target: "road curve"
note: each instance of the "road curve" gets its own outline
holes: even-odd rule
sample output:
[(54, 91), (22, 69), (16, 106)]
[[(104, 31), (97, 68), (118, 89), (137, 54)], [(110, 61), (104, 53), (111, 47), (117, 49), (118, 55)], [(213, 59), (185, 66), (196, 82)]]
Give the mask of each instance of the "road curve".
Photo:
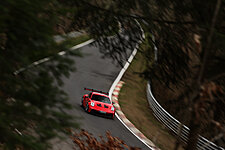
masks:
[[(76, 71), (72, 73), (68, 79), (63, 79), (64, 83), (64, 87), (63, 88), (67, 93), (69, 97), (69, 102), (78, 109), (69, 110), (69, 113), (78, 117), (77, 121), (83, 129), (88, 131), (97, 137), (97, 136), (101, 135), (105, 135), (105, 131), (110, 131), (112, 135), (118, 137), (123, 140), (124, 140), (127, 145), (132, 146), (138, 147), (144, 150), (148, 148), (123, 126), (120, 121), (116, 118), (113, 120), (89, 114), (88, 114), (80, 107), (80, 103), (82, 95), (88, 91), (83, 91), (84, 87), (92, 88), (101, 90), (105, 91), (109, 91), (110, 88), (114, 80), (115, 80), (121, 69), (122, 68), (113, 63), (111, 59), (107, 58), (103, 59), (102, 56), (103, 56), (96, 47), (88, 45), (83, 47), (81, 51), (84, 57), (80, 58), (78, 57), (74, 57), (75, 63)], [(71, 149), (66, 146), (60, 145), (61, 149)]]

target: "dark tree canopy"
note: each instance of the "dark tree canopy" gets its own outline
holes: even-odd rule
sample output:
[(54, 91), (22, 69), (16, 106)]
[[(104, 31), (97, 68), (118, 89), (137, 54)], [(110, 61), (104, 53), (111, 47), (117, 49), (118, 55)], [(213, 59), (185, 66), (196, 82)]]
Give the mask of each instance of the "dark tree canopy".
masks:
[[(68, 10), (59, 1), (45, 0), (21, 0), (19, 1), (5, 0), (0, 2), (0, 86), (0, 149), (14, 149), (18, 148), (25, 149), (47, 149), (50, 145), (46, 142), (50, 139), (61, 134), (68, 127), (77, 127), (71, 116), (67, 114), (65, 110), (72, 107), (67, 102), (67, 95), (58, 87), (62, 85), (61, 76), (69, 76), (69, 72), (75, 69), (72, 67), (73, 61), (65, 56), (66, 57), (60, 57), (55, 54), (61, 50), (66, 50), (63, 46), (56, 44), (53, 39), (53, 35), (57, 33), (54, 29), (60, 21), (59, 17), (64, 15)], [(35, 61), (50, 56), (52, 57), (52, 61), (46, 63), (26, 70), (17, 74), (13, 74), (18, 70), (29, 65)]]

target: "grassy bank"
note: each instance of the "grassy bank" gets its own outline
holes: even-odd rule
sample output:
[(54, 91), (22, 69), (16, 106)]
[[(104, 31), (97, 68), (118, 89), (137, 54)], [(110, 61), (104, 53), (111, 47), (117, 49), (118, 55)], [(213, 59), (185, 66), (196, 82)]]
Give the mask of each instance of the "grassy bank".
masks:
[(86, 34), (82, 34), (84, 35), (76, 36), (78, 37), (68, 38), (64, 41), (58, 44), (61, 45), (62, 45), (66, 47), (67, 48), (71, 48), (73, 46), (77, 45), (86, 41), (90, 39), (90, 37)]
[(147, 137), (151, 140), (160, 148), (164, 150), (170, 150), (174, 148), (175, 138), (170, 131), (161, 124), (153, 115), (153, 113), (149, 106), (146, 95), (146, 87), (147, 81), (142, 78), (139, 73), (141, 73), (145, 68), (145, 61), (143, 56), (141, 52), (139, 52), (133, 61), (122, 79), (125, 83), (121, 90), (119, 97), (119, 103), (123, 111), (128, 119)]

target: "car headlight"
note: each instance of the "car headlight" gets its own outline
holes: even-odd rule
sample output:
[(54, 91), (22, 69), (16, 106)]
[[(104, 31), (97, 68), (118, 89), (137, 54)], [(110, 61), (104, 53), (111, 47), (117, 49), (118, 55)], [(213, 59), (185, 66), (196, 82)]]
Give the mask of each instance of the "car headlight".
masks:
[(94, 106), (94, 102), (91, 102), (91, 106), (93, 107)]
[(111, 110), (112, 111), (116, 110), (115, 109), (112, 105)]

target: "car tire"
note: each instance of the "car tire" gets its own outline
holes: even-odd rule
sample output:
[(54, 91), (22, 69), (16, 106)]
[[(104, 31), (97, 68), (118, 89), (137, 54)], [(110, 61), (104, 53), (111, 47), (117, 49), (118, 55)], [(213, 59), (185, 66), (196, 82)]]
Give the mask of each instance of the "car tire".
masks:
[(85, 110), (88, 114), (89, 106), (87, 102), (85, 109)]
[(84, 107), (83, 104), (83, 98), (81, 98), (81, 102), (80, 106), (83, 107)]
[(114, 120), (115, 115), (111, 115), (110, 118), (110, 119)]

